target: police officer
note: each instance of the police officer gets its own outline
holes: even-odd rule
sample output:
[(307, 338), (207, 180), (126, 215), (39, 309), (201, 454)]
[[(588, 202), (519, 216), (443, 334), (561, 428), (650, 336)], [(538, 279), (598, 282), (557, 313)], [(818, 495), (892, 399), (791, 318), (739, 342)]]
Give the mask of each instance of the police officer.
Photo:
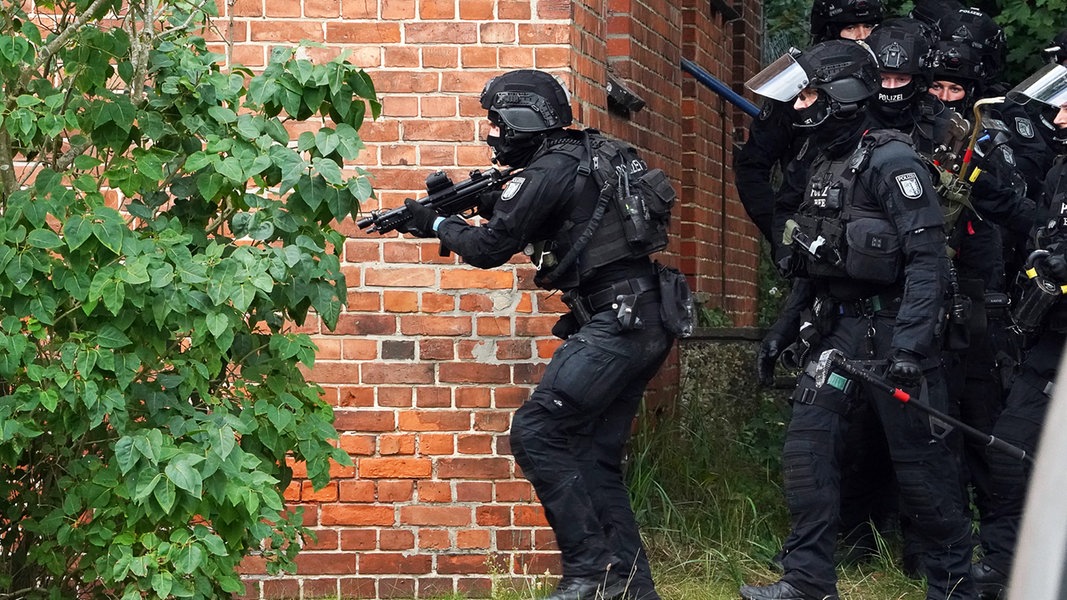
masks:
[[(1053, 142), (1058, 156), (1044, 183), (1035, 224), (1033, 253), (1028, 261), (1029, 277), (1013, 315), (1019, 327), (1031, 334), (1034, 338), (1008, 395), (1006, 406), (994, 429), (994, 435), (1031, 453), (1035, 452), (1067, 334), (1067, 303), (1061, 286), (1067, 283), (1067, 177), (1067, 66), (1051, 63), (1019, 85), (1008, 97), (1042, 104), (1045, 112), (1056, 128)], [(1030, 471), (1029, 464), (990, 450), (989, 457), (992, 471), (993, 510), (982, 516), (980, 533), (985, 555), (974, 567), (974, 578), (984, 599), (997, 598), (1002, 594), (1012, 562)], [(1051, 295), (1037, 286), (1042, 280), (1049, 288)]]
[[(799, 121), (812, 127), (811, 140), (819, 152), (810, 170), (804, 198), (783, 232), (795, 254), (788, 266), (812, 283), (811, 321), (819, 334), (811, 339), (810, 359), (798, 381), (783, 453), (784, 487), (793, 525), (782, 556), (783, 577), (770, 585), (741, 587), (741, 597), (750, 600), (838, 598), (833, 555), (838, 526), (840, 469), (843, 445), (854, 407), (866, 403), (879, 417), (900, 487), (901, 511), (914, 522), (923, 544), (922, 558), (928, 598), (971, 598), (974, 592), (970, 578), (970, 533), (955, 475), (957, 466), (947, 447), (932, 434), (928, 417), (908, 409), (861, 382), (836, 373), (817, 387), (818, 358), (827, 350), (838, 350), (850, 359), (886, 363), (885, 377), (902, 387), (918, 392), (926, 374), (929, 387), (939, 386), (937, 334), (945, 283), (943, 218), (927, 171), (904, 134), (871, 129), (865, 106), (880, 87), (877, 61), (865, 44), (831, 40), (795, 56), (784, 56), (765, 70), (755, 91), (785, 101), (793, 98)], [(929, 394), (931, 404), (944, 404), (944, 394)]]
[[(526, 478), (533, 484), (561, 551), (563, 576), (550, 600), (580, 600), (623, 597), (639, 600), (658, 600), (620, 468), (625, 445), (645, 387), (665, 359), (674, 340), (661, 319), (660, 276), (646, 249), (636, 251), (621, 232), (620, 216), (613, 204), (601, 202), (615, 193), (617, 182), (598, 183), (591, 153), (600, 133), (565, 128), (573, 122), (568, 94), (552, 75), (537, 70), (516, 70), (489, 80), (480, 98), (492, 126), (487, 139), (497, 163), (523, 169), (504, 186), (486, 224), (474, 227), (458, 216), (444, 217), (412, 200), (405, 202), (413, 216), (408, 232), (423, 237), (438, 237), (443, 247), (460, 255), (466, 263), (482, 269), (500, 266), (524, 248), (539, 267), (535, 282), (548, 289), (561, 289), (572, 310), (552, 331), (567, 340), (556, 350), (537, 388), (514, 416), (510, 433), (511, 449)], [(646, 166), (630, 162), (627, 177), (640, 177)], [(666, 245), (665, 230), (652, 248)]]
[[(801, 150), (802, 138), (792, 126), (793, 117), (791, 104), (767, 99), (760, 113), (750, 124), (747, 140), (734, 155), (733, 165), (739, 198), (747, 213), (773, 249), (780, 244), (781, 239), (774, 239), (772, 222), (776, 193), (772, 183), (772, 173), (776, 166), (782, 168)], [(813, 43), (836, 39), (864, 39), (884, 15), (881, 0), (815, 0), (812, 6), (810, 24)]]

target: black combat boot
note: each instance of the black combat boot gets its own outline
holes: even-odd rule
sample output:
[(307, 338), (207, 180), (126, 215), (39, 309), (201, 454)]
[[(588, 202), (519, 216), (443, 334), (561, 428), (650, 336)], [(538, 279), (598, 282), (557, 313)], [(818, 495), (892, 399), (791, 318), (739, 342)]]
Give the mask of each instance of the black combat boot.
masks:
[(1004, 594), (1005, 586), (1007, 582), (1007, 575), (981, 561), (971, 565), (971, 572), (972, 578), (979, 593), (980, 600), (999, 600)]
[(745, 585), (740, 588), (740, 595), (745, 600), (839, 600), (836, 594), (819, 597), (806, 594), (801, 591), (788, 582), (783, 581), (779, 581), (775, 583), (763, 586), (751, 586)]
[(575, 577), (565, 577), (559, 583), (554, 593), (543, 600), (613, 600), (622, 596), (627, 591), (628, 579), (609, 571), (604, 576)]

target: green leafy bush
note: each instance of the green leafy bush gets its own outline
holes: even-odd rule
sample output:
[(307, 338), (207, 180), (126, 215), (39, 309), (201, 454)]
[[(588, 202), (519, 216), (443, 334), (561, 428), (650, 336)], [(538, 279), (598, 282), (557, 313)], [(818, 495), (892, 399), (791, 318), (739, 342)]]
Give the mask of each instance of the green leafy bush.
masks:
[[(63, 4), (4, 1), (0, 32), (0, 76), (5, 90), (0, 120), (0, 499), (0, 591), (21, 598), (220, 598), (243, 589), (235, 568), (249, 553), (261, 553), (270, 571), (291, 567), (304, 530), (299, 514), (284, 512), (282, 492), (291, 480), (293, 461), (303, 462), (314, 486), (326, 485), (331, 461), (351, 463), (335, 444), (332, 411), (301, 369), (312, 365), (316, 349), (310, 338), (292, 328), (313, 318), (332, 328), (347, 294), (339, 257), (344, 239), (332, 224), (353, 215), (372, 192), (365, 172), (342, 170), (363, 147), (357, 131), (366, 116), (381, 112), (370, 77), (341, 59), (319, 65), (300, 59), (294, 49), (276, 48), (261, 75), (240, 68), (226, 73), (197, 32), (205, 25), (214, 2), (77, 0)], [(286, 124), (314, 118), (321, 124), (292, 145)]]

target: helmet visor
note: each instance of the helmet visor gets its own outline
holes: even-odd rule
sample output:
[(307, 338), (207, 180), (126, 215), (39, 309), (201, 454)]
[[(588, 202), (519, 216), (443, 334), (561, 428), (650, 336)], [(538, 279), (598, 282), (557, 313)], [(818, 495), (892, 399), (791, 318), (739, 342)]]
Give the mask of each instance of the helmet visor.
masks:
[(746, 82), (745, 87), (757, 94), (777, 101), (786, 102), (792, 100), (809, 84), (810, 80), (807, 74), (792, 54), (786, 54), (776, 60)]
[(1023, 104), (1030, 100), (1034, 100), (1058, 108), (1067, 105), (1067, 66), (1056, 64), (1049, 64), (1022, 82), (1007, 94), (1008, 99)]

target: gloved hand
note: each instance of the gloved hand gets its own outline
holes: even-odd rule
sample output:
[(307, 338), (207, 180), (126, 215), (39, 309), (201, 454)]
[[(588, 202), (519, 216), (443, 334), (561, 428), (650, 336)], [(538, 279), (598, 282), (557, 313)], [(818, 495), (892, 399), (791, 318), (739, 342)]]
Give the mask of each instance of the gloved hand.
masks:
[(477, 214), (487, 221), (492, 218), (495, 206), (502, 193), (502, 189), (491, 189), (482, 192), (478, 197)]
[(922, 376), (922, 369), (919, 363), (920, 357), (914, 353), (907, 350), (898, 349), (891, 352), (889, 356), (889, 366), (887, 372), (887, 379), (893, 384), (901, 388), (913, 387), (920, 384)]
[(760, 384), (767, 387), (773, 385), (775, 366), (780, 355), (784, 347), (783, 341), (779, 335), (775, 333), (769, 333), (762, 341), (757, 354), (757, 376)]
[(1056, 282), (1062, 284), (1067, 283), (1067, 259), (1062, 252), (1054, 252), (1045, 258), (1041, 267), (1041, 271)]
[(438, 216), (434, 210), (410, 198), (405, 200), (404, 204), (412, 216), (410, 220), (398, 227), (400, 231), (424, 238), (436, 237), (436, 233), (433, 229), (433, 225)]

